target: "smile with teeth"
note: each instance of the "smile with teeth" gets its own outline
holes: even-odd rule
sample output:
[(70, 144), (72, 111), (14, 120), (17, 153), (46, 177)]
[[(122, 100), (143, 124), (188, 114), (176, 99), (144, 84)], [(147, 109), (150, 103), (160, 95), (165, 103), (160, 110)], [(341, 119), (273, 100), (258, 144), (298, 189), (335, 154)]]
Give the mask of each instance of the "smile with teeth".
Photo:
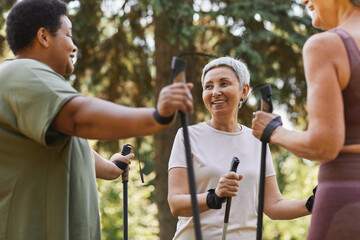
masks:
[(216, 105), (221, 104), (226, 102), (223, 100), (220, 100), (212, 102), (213, 105)]

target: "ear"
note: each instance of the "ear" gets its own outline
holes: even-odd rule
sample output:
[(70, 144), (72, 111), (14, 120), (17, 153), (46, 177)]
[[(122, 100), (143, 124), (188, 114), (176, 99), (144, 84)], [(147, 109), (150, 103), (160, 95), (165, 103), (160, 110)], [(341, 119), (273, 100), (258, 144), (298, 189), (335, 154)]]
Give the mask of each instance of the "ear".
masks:
[(246, 98), (249, 92), (250, 86), (248, 84), (244, 84), (246, 85), (243, 85), (242, 90), (241, 89), (242, 92), (243, 97), (242, 95), (243, 100), (245, 98)]
[(46, 29), (42, 27), (43, 28), (39, 28), (37, 32), (36, 39), (40, 45), (41, 45), (45, 48), (48, 48), (50, 44), (50, 38), (51, 34)]

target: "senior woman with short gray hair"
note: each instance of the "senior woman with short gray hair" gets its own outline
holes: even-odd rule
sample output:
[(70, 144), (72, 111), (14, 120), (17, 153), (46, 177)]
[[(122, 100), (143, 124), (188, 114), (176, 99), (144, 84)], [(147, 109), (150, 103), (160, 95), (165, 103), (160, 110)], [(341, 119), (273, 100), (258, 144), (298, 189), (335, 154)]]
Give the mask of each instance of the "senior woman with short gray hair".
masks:
[[(200, 214), (202, 235), (204, 239), (221, 239), (222, 233), (225, 208), (224, 203), (226, 197), (232, 197), (232, 202), (227, 235), (227, 239), (246, 240), (255, 239), (256, 233), (261, 144), (252, 134), (252, 130), (243, 125), (238, 123), (238, 105), (248, 95), (250, 75), (246, 65), (239, 60), (229, 57), (221, 57), (210, 62), (204, 67), (201, 81), (203, 89), (202, 98), (211, 115), (211, 119), (189, 127), (189, 134), (192, 147), (192, 153), (197, 191), (197, 197)], [(174, 142), (169, 164), (168, 200), (172, 214), (178, 217), (177, 230), (173, 239), (189, 240), (195, 238), (195, 234), (192, 214), (191, 197), (189, 192), (186, 160), (183, 139), (183, 130), (179, 129)], [(278, 187), (269, 149), (268, 150), (267, 159), (264, 212), (272, 219), (291, 219), (311, 214), (305, 206), (306, 200), (284, 200)], [(233, 157), (238, 157), (240, 162), (237, 173), (228, 171)]]

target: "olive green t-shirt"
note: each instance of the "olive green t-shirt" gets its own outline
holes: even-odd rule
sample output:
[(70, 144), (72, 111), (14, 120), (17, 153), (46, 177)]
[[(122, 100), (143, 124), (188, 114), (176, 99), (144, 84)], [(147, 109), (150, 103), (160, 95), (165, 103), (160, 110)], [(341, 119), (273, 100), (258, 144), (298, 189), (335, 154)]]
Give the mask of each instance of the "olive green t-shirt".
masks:
[(41, 62), (29, 59), (20, 59), (16, 60), (7, 60), (0, 64), (0, 240), (85, 240), (100, 239), (100, 223), (94, 161), (93, 155), (86, 139), (64, 135), (49, 128), (52, 121), (64, 104), (72, 98), (81, 95), (63, 77)]

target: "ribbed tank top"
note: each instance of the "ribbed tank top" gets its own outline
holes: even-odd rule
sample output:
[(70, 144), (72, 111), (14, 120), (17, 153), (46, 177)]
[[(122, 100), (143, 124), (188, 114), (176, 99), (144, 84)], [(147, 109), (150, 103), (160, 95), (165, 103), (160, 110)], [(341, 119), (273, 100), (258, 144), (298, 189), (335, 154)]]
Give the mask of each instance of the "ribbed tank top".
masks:
[(350, 80), (346, 88), (342, 91), (344, 105), (345, 121), (346, 130), (345, 141), (345, 145), (356, 144), (360, 144), (360, 50), (352, 36), (344, 30), (339, 28), (336, 28), (329, 31), (336, 33), (342, 40), (346, 48), (346, 49), (350, 64), (351, 75), (350, 76)]

